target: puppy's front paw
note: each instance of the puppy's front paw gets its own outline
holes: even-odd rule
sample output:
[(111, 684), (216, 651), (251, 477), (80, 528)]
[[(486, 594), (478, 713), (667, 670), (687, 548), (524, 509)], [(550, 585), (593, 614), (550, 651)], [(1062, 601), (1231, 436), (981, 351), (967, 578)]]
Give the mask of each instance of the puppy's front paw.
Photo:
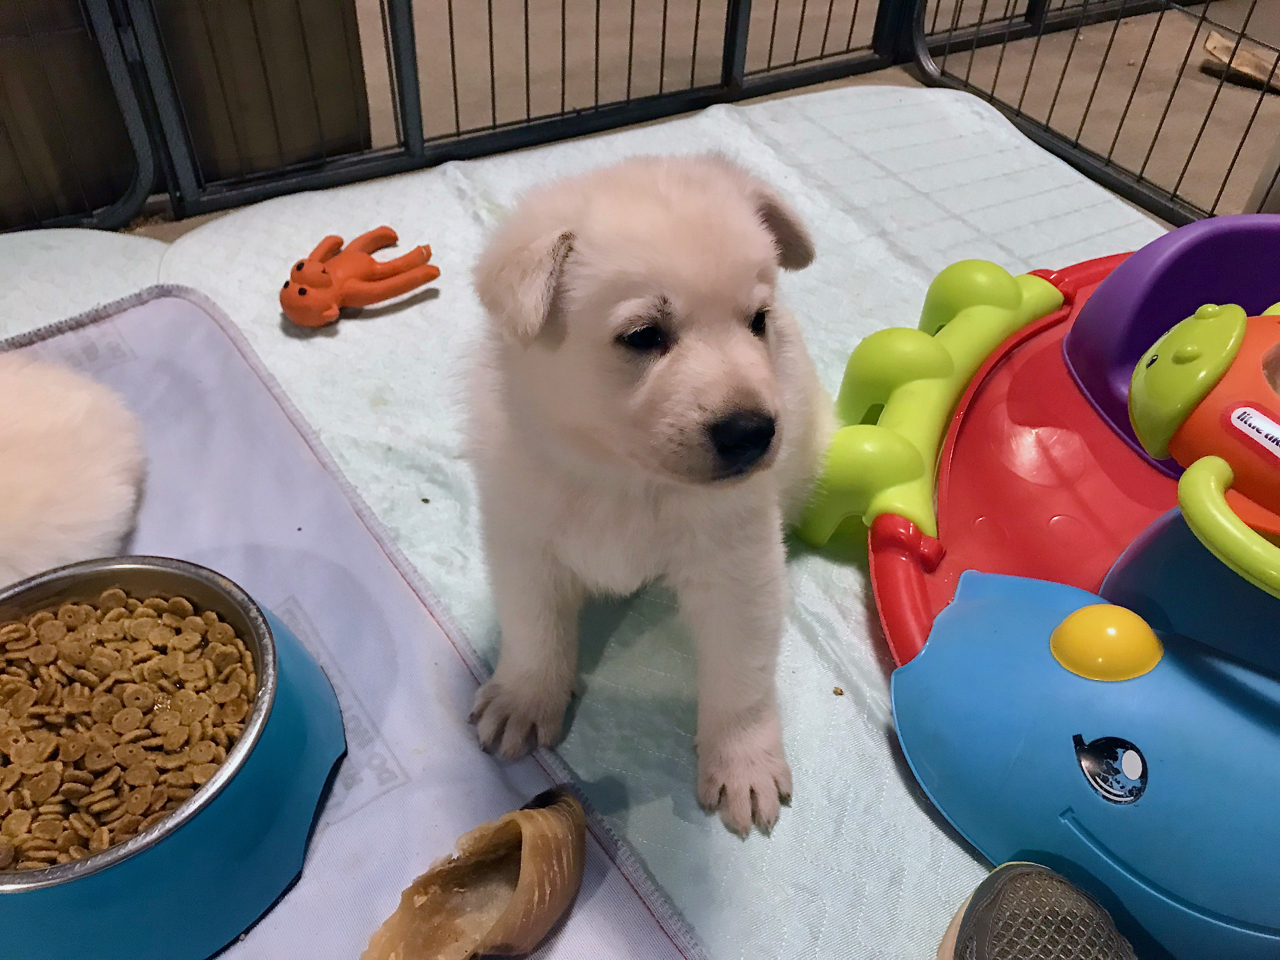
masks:
[(698, 799), (707, 810), (719, 810), (722, 821), (733, 831), (744, 836), (749, 833), (753, 822), (765, 833), (773, 827), (779, 815), (781, 802), (791, 796), (792, 779), (781, 741), (776, 715), (757, 725), (733, 730), (698, 745), (699, 761)]
[(495, 750), (500, 756), (509, 761), (525, 756), (536, 746), (548, 747), (554, 743), (560, 732), (569, 697), (568, 692), (550, 691), (540, 688), (536, 683), (501, 681), (495, 678), (480, 688), (476, 695), (469, 721), (476, 725), (480, 744), (487, 750)]

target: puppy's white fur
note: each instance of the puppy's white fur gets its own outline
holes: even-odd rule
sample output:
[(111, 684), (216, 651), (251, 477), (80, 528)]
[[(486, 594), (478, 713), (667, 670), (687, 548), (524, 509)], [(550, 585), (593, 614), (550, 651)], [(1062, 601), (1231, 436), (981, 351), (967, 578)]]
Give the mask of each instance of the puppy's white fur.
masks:
[(0, 587), (62, 564), (116, 553), (132, 524), (144, 467), (144, 455), (137, 420), (115, 393), (106, 387), (68, 369), (10, 354), (0, 354)]
[[(469, 439), (480, 488), (484, 538), (503, 639), (496, 675), (479, 691), (472, 716), (482, 742), (511, 759), (558, 736), (576, 675), (578, 612), (586, 593), (626, 594), (660, 578), (674, 587), (698, 647), (698, 798), (739, 832), (772, 826), (791, 787), (776, 707), (775, 669), (786, 600), (783, 530), (804, 503), (829, 432), (828, 408), (794, 320), (774, 298), (778, 268), (801, 269), (814, 255), (801, 220), (773, 190), (731, 162), (712, 157), (638, 158), (530, 193), (492, 239), (475, 272), (476, 289), (491, 319), (491, 332), (474, 371)], [(777, 431), (767, 454), (744, 476), (725, 476), (707, 432), (716, 418), (746, 409), (774, 416)], [(618, 342), (619, 336), (655, 320), (670, 334), (670, 349), (640, 353)], [(751, 320), (762, 307), (768, 314), (765, 334), (752, 333)]]

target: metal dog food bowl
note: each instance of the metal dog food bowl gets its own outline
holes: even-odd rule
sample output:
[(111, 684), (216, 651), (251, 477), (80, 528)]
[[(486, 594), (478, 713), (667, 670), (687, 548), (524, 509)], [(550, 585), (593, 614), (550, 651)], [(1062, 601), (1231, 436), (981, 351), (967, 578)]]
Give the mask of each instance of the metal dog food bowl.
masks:
[(67, 601), (89, 602), (107, 588), (119, 587), (132, 596), (187, 597), (198, 610), (213, 610), (235, 629), (255, 658), (260, 685), (243, 733), (213, 777), (165, 819), (122, 844), (77, 861), (34, 871), (0, 872), (0, 960), (204, 960), (238, 938), (284, 894), (301, 872), (307, 842), (330, 778), (346, 748), (338, 701), (326, 676), (299, 641), (278, 619), (260, 609), (238, 585), (213, 571), (183, 561), (149, 557), (127, 557), (89, 561), (45, 572), (0, 591), (0, 623)]

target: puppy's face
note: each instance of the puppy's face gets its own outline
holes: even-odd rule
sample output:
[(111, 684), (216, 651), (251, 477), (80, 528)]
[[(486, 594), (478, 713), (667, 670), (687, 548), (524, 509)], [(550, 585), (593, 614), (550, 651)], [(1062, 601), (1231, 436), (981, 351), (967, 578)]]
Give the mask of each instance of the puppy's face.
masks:
[[(704, 484), (730, 482), (770, 468), (787, 426), (775, 370), (791, 321), (773, 302), (781, 247), (761, 210), (760, 185), (721, 160), (631, 161), (578, 183), (578, 207), (552, 246), (544, 317), (532, 334), (510, 338), (503, 352), (505, 381), (517, 429), (549, 432), (584, 455), (679, 483)], [(488, 300), (484, 284), (486, 259), (478, 273), (482, 298)]]

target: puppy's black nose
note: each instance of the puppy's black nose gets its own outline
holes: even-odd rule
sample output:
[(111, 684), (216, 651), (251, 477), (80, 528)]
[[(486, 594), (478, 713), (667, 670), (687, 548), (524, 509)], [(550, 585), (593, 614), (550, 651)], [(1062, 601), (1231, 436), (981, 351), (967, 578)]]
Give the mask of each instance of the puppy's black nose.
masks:
[(722, 464), (733, 473), (743, 472), (758, 461), (768, 450), (775, 434), (775, 419), (761, 411), (737, 411), (711, 424), (707, 429), (717, 455)]

